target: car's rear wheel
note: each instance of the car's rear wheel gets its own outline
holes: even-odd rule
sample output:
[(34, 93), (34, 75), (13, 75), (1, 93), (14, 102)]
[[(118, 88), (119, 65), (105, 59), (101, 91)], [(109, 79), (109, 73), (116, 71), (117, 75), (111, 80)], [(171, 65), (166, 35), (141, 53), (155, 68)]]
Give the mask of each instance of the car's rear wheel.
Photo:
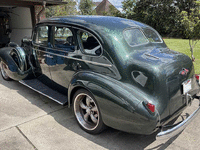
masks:
[(82, 89), (76, 92), (73, 97), (73, 109), (75, 117), (80, 127), (87, 132), (91, 134), (97, 134), (101, 132), (105, 129), (105, 126), (102, 120), (100, 111), (95, 99), (91, 93), (86, 90)]
[(0, 64), (0, 66), (1, 74), (4, 80), (8, 81), (12, 80), (11, 79), (8, 75), (5, 70), (7, 69), (7, 65), (1, 61)]

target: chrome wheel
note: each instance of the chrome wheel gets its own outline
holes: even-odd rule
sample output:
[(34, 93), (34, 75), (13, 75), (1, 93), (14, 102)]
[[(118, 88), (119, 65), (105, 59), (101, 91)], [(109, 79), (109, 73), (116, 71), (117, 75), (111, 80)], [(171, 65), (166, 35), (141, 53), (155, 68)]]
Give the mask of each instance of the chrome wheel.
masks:
[(0, 65), (1, 74), (3, 78), (4, 79), (8, 81), (11, 80), (9, 76), (7, 74), (5, 70), (7, 69), (7, 66), (5, 64), (5, 62), (4, 64), (1, 60)]
[(104, 125), (101, 119), (100, 113), (96, 102), (95, 101), (93, 97), (90, 93), (85, 90), (81, 90), (77, 92), (76, 93), (74, 97), (73, 106), (75, 116), (78, 122), (81, 127), (81, 128), (90, 133), (95, 134), (99, 133), (104, 129)]

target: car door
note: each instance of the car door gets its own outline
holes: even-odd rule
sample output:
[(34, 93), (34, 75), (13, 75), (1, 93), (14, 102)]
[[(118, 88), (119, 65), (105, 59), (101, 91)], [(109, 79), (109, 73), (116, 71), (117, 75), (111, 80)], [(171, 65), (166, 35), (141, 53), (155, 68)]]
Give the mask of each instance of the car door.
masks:
[(51, 80), (51, 76), (49, 68), (50, 67), (48, 66), (53, 64), (53, 58), (49, 52), (51, 46), (50, 41), (50, 32), (51, 26), (43, 25), (39, 25), (34, 29), (33, 36), (33, 54), (35, 54), (36, 59), (40, 68), (41, 68), (42, 72), (43, 75)]
[(98, 39), (90, 32), (82, 29), (70, 27), (71, 26), (61, 26), (55, 25), (52, 29), (52, 33), (53, 37), (52, 42), (53, 48), (50, 50), (53, 55), (55, 62), (54, 64), (50, 66), (50, 71), (52, 78), (53, 82), (55, 82), (60, 85), (66, 88), (68, 88), (74, 74), (80, 71), (90, 71), (108, 75), (114, 77), (112, 76), (116, 76), (115, 71), (116, 70), (113, 66), (111, 62), (107, 59), (107, 54), (103, 52), (103, 48)]
[(51, 53), (52, 58), (54, 61), (55, 62), (50, 65), (49, 66), (51, 75), (53, 82), (58, 83), (56, 84), (60, 85), (65, 88), (68, 88), (68, 86), (70, 82), (72, 77), (76, 70), (73, 69), (73, 63), (75, 63), (73, 58), (72, 57), (76, 55), (77, 49), (77, 45), (75, 41), (75, 37), (73, 29), (70, 27), (68, 26), (56, 25), (52, 27), (52, 37), (51, 42), (53, 46), (53, 48), (51, 48), (49, 52)]

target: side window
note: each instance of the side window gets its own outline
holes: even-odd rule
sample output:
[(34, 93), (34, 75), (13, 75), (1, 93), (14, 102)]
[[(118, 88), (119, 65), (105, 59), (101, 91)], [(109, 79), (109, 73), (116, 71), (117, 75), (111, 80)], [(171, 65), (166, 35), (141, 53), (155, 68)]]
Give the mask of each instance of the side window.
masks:
[(40, 26), (36, 28), (34, 36), (33, 43), (42, 45), (43, 46), (47, 46), (48, 44), (48, 33), (49, 27), (47, 26)]
[(98, 56), (101, 55), (102, 51), (102, 48), (100, 44), (96, 38), (91, 34), (89, 32), (83, 31), (79, 30), (81, 31), (78, 31), (80, 43), (84, 53), (86, 54)]
[(69, 28), (65, 27), (55, 27), (54, 30), (54, 40), (53, 38), (54, 46), (55, 48), (59, 48), (63, 50), (70, 51), (74, 51), (75, 49), (75, 42), (74, 37), (72, 32)]

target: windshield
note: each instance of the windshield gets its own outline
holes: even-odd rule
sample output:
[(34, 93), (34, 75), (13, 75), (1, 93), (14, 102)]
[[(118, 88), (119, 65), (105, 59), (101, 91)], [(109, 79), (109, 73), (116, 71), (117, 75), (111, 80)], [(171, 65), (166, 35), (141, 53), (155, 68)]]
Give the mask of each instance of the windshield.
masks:
[(131, 47), (134, 46), (136, 46), (146, 44), (150, 42), (153, 43), (158, 43), (162, 42), (162, 40), (158, 34), (153, 30), (149, 28), (144, 28), (143, 31), (138, 28), (132, 28), (124, 30), (123, 34), (126, 41)]

